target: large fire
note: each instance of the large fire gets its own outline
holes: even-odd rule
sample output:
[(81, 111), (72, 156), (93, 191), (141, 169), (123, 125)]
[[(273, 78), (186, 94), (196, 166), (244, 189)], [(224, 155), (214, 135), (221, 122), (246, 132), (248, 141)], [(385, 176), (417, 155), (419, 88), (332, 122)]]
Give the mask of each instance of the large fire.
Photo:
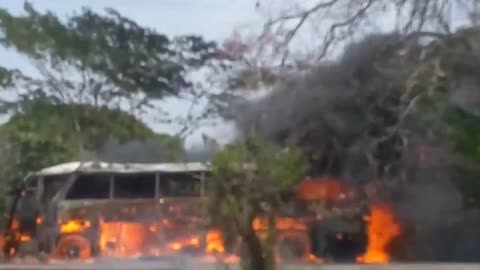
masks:
[[(357, 258), (357, 262), (362, 263), (388, 263), (391, 259), (388, 251), (388, 247), (392, 240), (401, 233), (401, 228), (395, 218), (394, 212), (388, 204), (382, 203), (375, 203), (370, 206), (370, 215), (364, 218), (367, 225), (367, 235), (368, 239), (367, 250), (365, 254)], [(308, 201), (335, 201), (352, 198), (355, 194), (354, 190), (348, 187), (336, 178), (332, 178), (324, 177), (324, 178), (307, 181), (302, 182), (297, 192), (297, 198)]]
[[(148, 226), (139, 222), (123, 222), (118, 221), (110, 222), (101, 222), (100, 227), (100, 235), (99, 244), (102, 255), (113, 257), (129, 257), (144, 254), (157, 255), (181, 252), (189, 248), (197, 249), (201, 247), (200, 234), (184, 232), (170, 239), (159, 239), (158, 236), (169, 232), (164, 231), (172, 226), (171, 222), (167, 220), (163, 220), (157, 224)], [(206, 233), (206, 243), (204, 253), (208, 254), (219, 253), (224, 253), (223, 238), (220, 231), (212, 229)]]
[(392, 240), (396, 237), (400, 235), (401, 231), (400, 225), (396, 222), (394, 213), (389, 205), (382, 203), (377, 203), (370, 206), (370, 216), (366, 217), (368, 241), (367, 250), (365, 254), (357, 259), (358, 262), (365, 263), (388, 263), (391, 259), (387, 249)]
[[(220, 258), (226, 262), (237, 262), (239, 258), (234, 254), (227, 254), (221, 230), (210, 229), (205, 232), (198, 231), (194, 228), (200, 228), (199, 223), (185, 224), (189, 222), (166, 218), (148, 222), (119, 220), (116, 218), (106, 221), (101, 217), (98, 224), (85, 218), (76, 219), (66, 219), (59, 223), (60, 239), (54, 255), (63, 258), (69, 255), (73, 246), (78, 249), (78, 258), (85, 259), (91, 257), (93, 246), (99, 246), (100, 256), (115, 257), (132, 257), (142, 255), (156, 255), (175, 254), (180, 252), (191, 251), (201, 255), (206, 259), (211, 258)], [(365, 217), (368, 239), (367, 251), (356, 260), (360, 263), (386, 263), (392, 260), (388, 252), (388, 247), (392, 240), (400, 234), (401, 229), (390, 206), (383, 203), (375, 203), (370, 206), (370, 215)], [(303, 181), (297, 191), (297, 197), (302, 201), (338, 202), (354, 198), (357, 192), (334, 177)], [(279, 239), (294, 238), (294, 242), (302, 246), (299, 249), (304, 261), (319, 263), (321, 259), (314, 256), (311, 252), (307, 225), (309, 218), (280, 217), (275, 220), (275, 229), (282, 234)], [(268, 220), (262, 217), (258, 217), (253, 220), (252, 227), (262, 238), (269, 227)], [(20, 233), (18, 221), (14, 219), (10, 229), (14, 231), (19, 242), (31, 241), (30, 235)], [(98, 238), (93, 239), (87, 238), (93, 232), (98, 233)], [(43, 219), (39, 217), (35, 222), (39, 225), (43, 224)]]

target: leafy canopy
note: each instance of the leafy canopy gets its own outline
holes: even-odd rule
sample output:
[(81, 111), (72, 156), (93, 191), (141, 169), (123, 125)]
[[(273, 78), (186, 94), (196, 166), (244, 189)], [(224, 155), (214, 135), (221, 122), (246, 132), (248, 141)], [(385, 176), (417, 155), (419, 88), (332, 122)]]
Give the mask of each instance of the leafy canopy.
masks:
[(47, 102), (37, 101), (22, 113), (13, 116), (10, 121), (0, 127), (0, 136), (12, 146), (17, 159), (17, 167), (20, 175), (59, 163), (70, 161), (78, 156), (83, 151), (94, 151), (98, 149), (111, 139), (124, 143), (134, 140), (158, 140), (169, 152), (176, 153), (182, 153), (182, 142), (178, 139), (165, 135), (155, 133), (143, 123), (127, 113), (117, 110), (113, 110), (103, 107), (96, 107), (89, 105), (53, 105)]
[(129, 109), (137, 109), (150, 105), (149, 98), (160, 98), (170, 94), (177, 95), (183, 90), (192, 87), (185, 74), (189, 69), (199, 67), (216, 55), (216, 44), (194, 35), (182, 36), (171, 39), (153, 30), (141, 26), (112, 9), (107, 9), (105, 16), (86, 9), (63, 20), (51, 12), (41, 13), (26, 1), (24, 8), (25, 14), (16, 16), (11, 14), (5, 9), (0, 9), (0, 31), (2, 35), (0, 42), (4, 47), (15, 49), (28, 58), (39, 75), (24, 74), (18, 70), (0, 69), (0, 79), (4, 86), (15, 87), (22, 90), (19, 99), (30, 97), (46, 97), (57, 103), (85, 103), (99, 105), (119, 106), (120, 102), (135, 100)]

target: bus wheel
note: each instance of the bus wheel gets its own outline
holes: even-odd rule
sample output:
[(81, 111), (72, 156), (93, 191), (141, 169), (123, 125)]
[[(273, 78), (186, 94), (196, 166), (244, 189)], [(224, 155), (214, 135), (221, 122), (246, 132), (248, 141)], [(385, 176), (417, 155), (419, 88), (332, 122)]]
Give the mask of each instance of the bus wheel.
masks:
[(292, 234), (280, 235), (278, 244), (277, 249), (277, 253), (282, 259), (289, 260), (298, 260), (304, 258), (309, 254), (309, 246), (308, 239), (302, 234), (296, 234)]
[(91, 245), (88, 239), (81, 235), (66, 235), (61, 237), (57, 244), (55, 249), (54, 256), (60, 259), (87, 259), (91, 257)]

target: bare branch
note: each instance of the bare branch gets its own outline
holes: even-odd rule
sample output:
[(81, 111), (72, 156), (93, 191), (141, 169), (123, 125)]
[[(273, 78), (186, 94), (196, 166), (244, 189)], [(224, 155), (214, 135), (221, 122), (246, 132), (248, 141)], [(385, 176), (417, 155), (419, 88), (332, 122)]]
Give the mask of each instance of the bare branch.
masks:
[[(277, 53), (283, 48), (287, 47), (295, 36), (299, 30), (310, 16), (319, 10), (324, 8), (328, 8), (336, 4), (340, 0), (333, 0), (326, 2), (321, 2), (315, 5), (311, 8), (307, 10), (298, 13), (281, 16), (275, 20), (271, 20), (265, 24), (263, 32), (260, 37), (261, 41), (267, 34), (271, 32), (271, 28), (275, 25), (279, 23), (283, 23), (286, 21), (294, 20), (298, 20), (297, 24), (292, 29), (287, 32), (284, 39), (280, 44), (276, 45), (274, 51)], [(285, 60), (288, 53), (285, 53), (281, 62), (282, 67), (285, 63)]]
[(319, 55), (317, 59), (320, 60), (320, 59), (325, 57), (330, 47), (335, 40), (336, 36), (336, 30), (343, 27), (347, 26), (351, 26), (353, 25), (360, 19), (364, 16), (367, 11), (376, 0), (368, 0), (367, 4), (363, 7), (358, 10), (353, 16), (341, 22), (335, 23), (331, 26), (325, 37), (323, 41), (323, 45), (320, 51)]
[[(277, 53), (282, 52), (281, 64), (284, 65), (291, 56), (291, 47), (293, 41), (307, 25), (317, 31), (321, 43), (317, 52), (317, 61), (327, 56), (335, 44), (341, 44), (350, 37), (359, 37), (361, 31), (369, 31), (368, 27), (374, 27), (379, 18), (390, 11), (397, 11), (397, 24), (394, 28), (399, 30), (404, 34), (420, 31), (437, 31), (441, 33), (450, 33), (451, 29), (450, 14), (454, 5), (469, 5), (463, 2), (471, 2), (471, 0), (464, 0), (461, 4), (451, 0), (396, 0), (392, 1), (376, 0), (342, 0), (322, 1), (318, 0), (316, 4), (303, 10), (269, 19), (264, 25), (262, 32), (259, 37), (259, 42), (263, 41), (266, 36), (273, 35), (283, 38), (281, 42), (273, 45), (273, 51)], [(331, 16), (330, 11), (340, 12), (347, 7), (346, 13), (335, 17)], [(304, 22), (311, 21), (311, 25)], [(265, 43), (258, 46), (264, 47)], [(368, 21), (369, 26), (365, 27)], [(321, 16), (318, 14), (326, 14)]]
[(32, 63), (41, 74), (47, 79), (47, 83), (63, 102), (68, 102), (64, 94), (64, 92), (59, 85), (60, 84), (59, 82), (51, 72), (49, 72), (44, 63), (40, 63), (39, 61), (33, 60), (32, 59)]
[(277, 23), (284, 21), (298, 19), (302, 19), (309, 16), (314, 13), (323, 8), (327, 8), (332, 6), (336, 4), (339, 0), (331, 0), (331, 1), (319, 3), (313, 7), (305, 11), (303, 11), (299, 13), (282, 16), (274, 20), (269, 21), (265, 26), (267, 27), (272, 26)]

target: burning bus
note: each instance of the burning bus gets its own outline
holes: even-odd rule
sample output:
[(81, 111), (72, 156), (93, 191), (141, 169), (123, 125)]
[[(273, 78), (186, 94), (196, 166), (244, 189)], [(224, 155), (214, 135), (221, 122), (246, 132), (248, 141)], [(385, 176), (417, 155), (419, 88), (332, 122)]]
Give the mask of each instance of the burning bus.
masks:
[(4, 251), (9, 257), (19, 253), (29, 252), (45, 253), (57, 258), (88, 258), (101, 255), (117, 256), (122, 257), (148, 253), (173, 252), (189, 246), (193, 249), (201, 247), (199, 230), (203, 228), (199, 200), (202, 194), (202, 182), (208, 172), (205, 165), (197, 163), (173, 164), (121, 164), (98, 162), (72, 162), (43, 169), (29, 176), (24, 183), (24, 187), (15, 200), (11, 211), (8, 229), (5, 235)]
[[(30, 253), (39, 254), (43, 253), (58, 259), (86, 259), (99, 256), (118, 257), (153, 256), (176, 254), (180, 252), (201, 255), (212, 253), (225, 253), (221, 232), (207, 226), (201, 202), (205, 183), (209, 176), (209, 168), (207, 164), (195, 163), (128, 164), (97, 162), (72, 162), (43, 169), (27, 177), (21, 191), (15, 199), (10, 215), (8, 229), (4, 236), (3, 250), (6, 255), (12, 257)], [(372, 259), (358, 256), (366, 254), (368, 230), (364, 221), (365, 207), (358, 203), (356, 190), (347, 187), (335, 179), (324, 178), (304, 180), (298, 188), (295, 207), (276, 220), (276, 227), (279, 236), (278, 253), (281, 259), (303, 259), (330, 258), (335, 261), (367, 261)], [(254, 228), (260, 236), (266, 232), (267, 224), (259, 216), (254, 222)], [(383, 255), (382, 246), (378, 244), (374, 247), (374, 256)]]

